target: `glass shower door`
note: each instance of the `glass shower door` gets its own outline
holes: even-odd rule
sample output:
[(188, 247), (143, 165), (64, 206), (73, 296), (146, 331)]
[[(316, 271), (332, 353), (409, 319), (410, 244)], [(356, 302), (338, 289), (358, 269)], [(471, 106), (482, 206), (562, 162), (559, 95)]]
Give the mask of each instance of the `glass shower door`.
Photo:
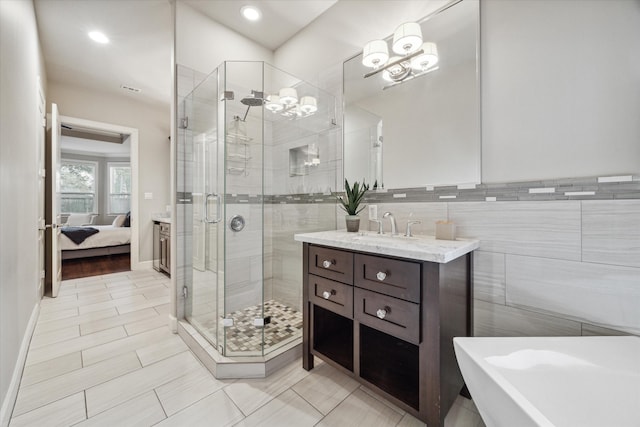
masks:
[(227, 61), (222, 67), (225, 96), (223, 109), (224, 115), (219, 122), (225, 126), (224, 141), (224, 164), (225, 194), (225, 258), (224, 311), (227, 323), (224, 332), (224, 356), (263, 356), (263, 336), (265, 319), (264, 310), (264, 253), (263, 249), (264, 219), (263, 211), (264, 177), (264, 125), (263, 62)]
[(225, 247), (219, 244), (219, 240), (223, 234), (223, 192), (224, 180), (219, 179), (220, 166), (219, 162), (220, 148), (217, 121), (218, 117), (218, 73), (214, 72), (206, 79), (187, 97), (186, 102), (190, 104), (190, 108), (184, 107), (188, 112), (187, 119), (184, 123), (188, 129), (187, 148), (187, 160), (185, 181), (191, 185), (191, 214), (186, 218), (187, 232), (191, 231), (192, 239), (186, 239), (186, 253), (191, 253), (191, 269), (191, 288), (185, 304), (185, 317), (214, 347), (218, 347), (219, 330), (222, 326), (220, 319), (223, 315), (219, 307), (224, 280), (222, 268), (224, 263), (219, 251)]

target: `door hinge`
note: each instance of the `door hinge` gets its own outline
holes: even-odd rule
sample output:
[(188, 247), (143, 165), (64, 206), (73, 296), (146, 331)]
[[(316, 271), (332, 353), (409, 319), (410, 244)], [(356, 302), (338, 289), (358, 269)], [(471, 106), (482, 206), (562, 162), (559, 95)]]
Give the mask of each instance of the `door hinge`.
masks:
[(234, 100), (234, 92), (232, 91), (224, 91), (223, 96), (220, 100), (222, 101), (227, 100)]
[(183, 298), (186, 299), (187, 299), (188, 295), (188, 290), (187, 286), (183, 286), (182, 290)]
[(263, 318), (254, 318), (253, 325), (257, 327), (263, 327), (271, 323), (271, 316), (267, 316)]
[(181, 118), (179, 128), (183, 129), (187, 129), (188, 127), (189, 121), (188, 117)]

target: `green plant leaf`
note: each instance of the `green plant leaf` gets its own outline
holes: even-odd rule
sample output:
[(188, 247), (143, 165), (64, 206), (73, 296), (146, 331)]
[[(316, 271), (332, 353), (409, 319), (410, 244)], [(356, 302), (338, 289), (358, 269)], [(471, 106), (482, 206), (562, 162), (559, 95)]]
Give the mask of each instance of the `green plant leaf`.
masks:
[(345, 196), (336, 196), (341, 205), (340, 207), (349, 215), (356, 215), (362, 211), (365, 206), (359, 207), (364, 197), (367, 190), (368, 192), (369, 186), (363, 180), (362, 184), (356, 181), (351, 187), (347, 179), (345, 179)]

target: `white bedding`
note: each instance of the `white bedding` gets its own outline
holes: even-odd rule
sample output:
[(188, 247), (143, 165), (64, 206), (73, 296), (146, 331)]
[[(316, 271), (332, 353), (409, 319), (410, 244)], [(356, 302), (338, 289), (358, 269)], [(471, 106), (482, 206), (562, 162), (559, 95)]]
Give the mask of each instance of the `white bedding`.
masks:
[(92, 225), (91, 227), (99, 230), (99, 232), (90, 236), (78, 245), (61, 233), (60, 242), (61, 250), (74, 250), (94, 248), (121, 245), (130, 243), (131, 237), (131, 227), (114, 227), (111, 225)]

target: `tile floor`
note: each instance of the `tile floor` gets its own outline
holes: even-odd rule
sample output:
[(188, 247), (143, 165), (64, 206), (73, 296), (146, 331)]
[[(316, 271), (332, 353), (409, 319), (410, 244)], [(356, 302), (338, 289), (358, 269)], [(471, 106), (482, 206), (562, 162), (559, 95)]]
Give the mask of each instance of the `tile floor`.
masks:
[[(303, 371), (299, 360), (264, 379), (238, 380), (217, 380), (199, 362), (177, 335), (170, 333), (167, 326), (169, 278), (153, 271), (135, 271), (64, 281), (57, 299), (45, 298), (42, 302), (40, 315), (30, 347), (10, 426), (190, 426), (337, 426), (418, 426), (424, 424), (326, 364), (320, 363), (310, 372)], [(459, 397), (444, 422), (447, 427), (484, 427), (473, 402)]]

